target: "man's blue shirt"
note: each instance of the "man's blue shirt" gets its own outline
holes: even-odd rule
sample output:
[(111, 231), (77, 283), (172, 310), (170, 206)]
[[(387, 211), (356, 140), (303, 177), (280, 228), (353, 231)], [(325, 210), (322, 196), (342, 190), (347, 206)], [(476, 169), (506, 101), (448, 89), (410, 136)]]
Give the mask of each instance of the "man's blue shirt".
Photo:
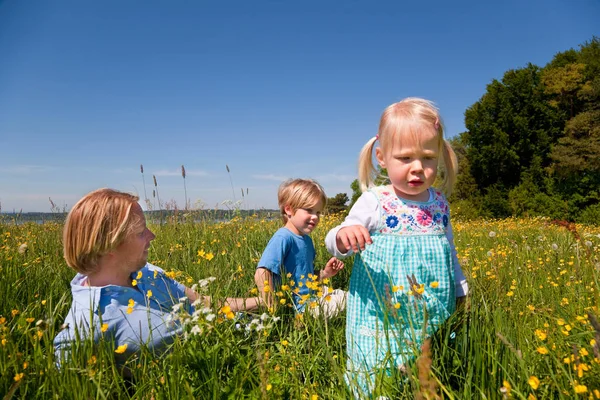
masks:
[[(72, 340), (92, 336), (96, 343), (102, 337), (113, 338), (116, 346), (127, 345), (125, 353), (116, 356), (123, 361), (130, 355), (138, 351), (142, 345), (154, 350), (160, 350), (174, 341), (175, 337), (183, 332), (179, 322), (171, 322), (168, 318), (173, 306), (179, 303), (179, 299), (185, 297), (185, 286), (166, 276), (163, 270), (151, 264), (148, 264), (131, 276), (136, 282), (136, 287), (127, 287), (112, 285), (99, 287), (83, 286), (87, 276), (78, 273), (73, 279), (71, 285), (73, 299), (71, 308), (65, 320), (66, 328), (59, 332), (54, 340), (57, 362), (61, 361), (61, 353), (69, 350)], [(193, 308), (187, 300), (183, 305), (189, 313), (193, 313)]]

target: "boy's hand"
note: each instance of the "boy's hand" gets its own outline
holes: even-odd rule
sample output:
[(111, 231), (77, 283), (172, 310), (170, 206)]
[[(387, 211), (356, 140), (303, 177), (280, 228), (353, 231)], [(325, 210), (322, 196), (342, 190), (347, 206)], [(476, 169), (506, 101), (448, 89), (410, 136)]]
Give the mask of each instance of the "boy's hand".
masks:
[(335, 257), (331, 257), (333, 258), (330, 258), (326, 265), (323, 269), (320, 275), (320, 279), (323, 279), (331, 277), (336, 275), (340, 270), (344, 268), (344, 263), (340, 260)]
[(339, 230), (336, 236), (337, 247), (340, 252), (345, 253), (352, 249), (356, 253), (360, 250), (364, 250), (366, 244), (371, 244), (372, 242), (369, 232), (363, 225), (351, 225), (343, 228)]

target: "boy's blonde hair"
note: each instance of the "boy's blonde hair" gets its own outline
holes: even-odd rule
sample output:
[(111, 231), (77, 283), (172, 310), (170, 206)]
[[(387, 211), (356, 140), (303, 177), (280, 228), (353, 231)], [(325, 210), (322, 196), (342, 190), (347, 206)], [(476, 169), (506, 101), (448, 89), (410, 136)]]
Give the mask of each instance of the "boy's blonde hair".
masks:
[(381, 151), (385, 154), (393, 149), (395, 143), (400, 143), (408, 136), (413, 143), (420, 144), (420, 137), (424, 127), (432, 127), (436, 130), (439, 141), (439, 166), (443, 166), (443, 179), (440, 189), (449, 197), (456, 180), (457, 170), (457, 160), (454, 152), (450, 145), (444, 138), (444, 128), (437, 107), (430, 101), (419, 98), (409, 97), (387, 107), (382, 114), (377, 135), (370, 139), (363, 147), (359, 156), (359, 166), (358, 181), (363, 192), (373, 185), (377, 172), (373, 162), (372, 155), (375, 142), (379, 140)]
[(290, 179), (281, 184), (278, 191), (278, 203), (284, 225), (288, 220), (285, 210), (286, 205), (290, 207), (295, 211), (301, 208), (310, 208), (316, 205), (320, 200), (325, 208), (327, 200), (327, 198), (324, 190), (319, 183), (311, 179)]
[(89, 193), (77, 202), (67, 216), (63, 232), (63, 243), (64, 257), (68, 265), (76, 271), (85, 275), (94, 272), (100, 258), (123, 243), (128, 234), (132, 232), (135, 225), (140, 222), (131, 209), (139, 200), (138, 196), (110, 189), (104, 188)]

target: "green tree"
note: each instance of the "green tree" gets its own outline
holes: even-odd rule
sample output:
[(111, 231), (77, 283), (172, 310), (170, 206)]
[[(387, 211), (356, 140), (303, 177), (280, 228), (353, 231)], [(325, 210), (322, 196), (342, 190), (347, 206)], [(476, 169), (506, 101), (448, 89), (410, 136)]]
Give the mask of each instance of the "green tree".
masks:
[(346, 203), (349, 201), (348, 195), (345, 193), (338, 193), (337, 195), (331, 198), (328, 198), (327, 203), (327, 213), (336, 213), (344, 211), (347, 209)]
[(558, 112), (548, 104), (540, 78), (540, 68), (530, 63), (526, 68), (507, 71), (501, 81), (494, 80), (487, 88), (486, 94), (465, 112), (465, 124), (468, 130), (463, 137), (466, 147), (471, 173), (479, 189), (483, 191), (489, 187), (494, 185), (493, 198), (506, 196), (508, 191), (520, 183), (522, 173), (528, 170), (534, 158), (539, 158), (544, 167), (550, 164), (549, 154), (553, 143), (560, 137), (564, 125)]
[(465, 133), (462, 133), (449, 141), (457, 157), (458, 165), (458, 173), (454, 189), (449, 199), (450, 203), (459, 200), (467, 200), (472, 198), (477, 195), (478, 191), (477, 183), (471, 173), (471, 169), (470, 162), (467, 156), (467, 148), (464, 137)]

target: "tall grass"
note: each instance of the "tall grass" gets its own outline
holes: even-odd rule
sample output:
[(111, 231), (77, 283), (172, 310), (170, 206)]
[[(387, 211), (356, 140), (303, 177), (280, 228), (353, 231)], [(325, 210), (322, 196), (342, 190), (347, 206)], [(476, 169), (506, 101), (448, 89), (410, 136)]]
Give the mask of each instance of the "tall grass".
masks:
[[(71, 359), (60, 370), (55, 367), (52, 343), (70, 306), (69, 282), (74, 274), (63, 262), (60, 235), (62, 226), (56, 223), (15, 225), (0, 223), (0, 337), (0, 392), (7, 398), (193, 398), (208, 399), (241, 398), (340, 399), (352, 397), (344, 383), (345, 363), (345, 314), (325, 322), (306, 315), (299, 321), (284, 304), (275, 313), (281, 320), (264, 317), (263, 329), (255, 329), (262, 313), (234, 315), (218, 307), (211, 311), (217, 318), (202, 323), (200, 333), (188, 327), (188, 335), (175, 343), (169, 353), (160, 357), (145, 350), (127, 364), (133, 378), (125, 380), (113, 360), (114, 347), (109, 340), (95, 347), (85, 339), (75, 346)], [(428, 343), (421, 356), (404, 371), (378, 377), (377, 393), (396, 398), (494, 399), (499, 398), (600, 398), (600, 328), (597, 323), (599, 298), (600, 228), (588, 226), (559, 226), (542, 219), (510, 219), (498, 221), (455, 222), (455, 238), (459, 257), (470, 286), (470, 299), (464, 311), (456, 314)], [(203, 289), (216, 298), (256, 295), (252, 277), (261, 252), (280, 222), (238, 217), (225, 223), (195, 222), (174, 218), (161, 225), (151, 225), (157, 236), (151, 247), (150, 261), (189, 286), (206, 277), (218, 278)], [(329, 257), (323, 245), (324, 234), (341, 220), (339, 216), (326, 216), (313, 234), (317, 254), (316, 265), (323, 266)], [(346, 268), (332, 280), (332, 287), (347, 289), (353, 260), (346, 260)], [(288, 298), (286, 293), (276, 294), (281, 301)]]

